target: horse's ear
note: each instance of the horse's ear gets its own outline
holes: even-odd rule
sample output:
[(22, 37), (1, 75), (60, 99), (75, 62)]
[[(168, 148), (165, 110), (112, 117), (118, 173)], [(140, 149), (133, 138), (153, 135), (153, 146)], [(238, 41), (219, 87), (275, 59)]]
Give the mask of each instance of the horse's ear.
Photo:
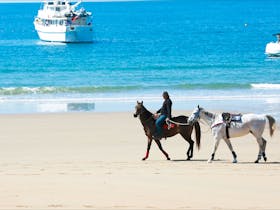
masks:
[(198, 104), (197, 108), (200, 109), (200, 106)]
[(141, 105), (143, 105), (143, 101), (141, 101)]

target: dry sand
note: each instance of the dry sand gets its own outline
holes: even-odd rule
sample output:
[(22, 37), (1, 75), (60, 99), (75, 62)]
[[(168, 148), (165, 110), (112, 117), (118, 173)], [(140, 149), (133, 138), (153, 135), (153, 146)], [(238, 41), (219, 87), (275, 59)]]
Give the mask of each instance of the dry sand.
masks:
[(164, 148), (169, 154), (172, 160), (168, 162), (154, 143), (152, 147), (150, 157), (147, 161), (142, 161), (146, 148), (146, 138), (139, 120), (132, 117), (132, 113), (91, 113), (57, 114), (7, 115), (0, 115), (0, 209), (280, 209), (280, 133), (276, 131), (274, 138), (268, 140), (267, 151), (268, 163), (253, 164), (259, 150), (256, 142), (251, 135), (231, 140), (238, 157), (239, 164), (231, 164), (231, 153), (222, 141), (215, 156), (218, 160), (209, 165), (206, 161), (211, 153), (212, 143), (212, 137), (207, 127), (202, 126), (202, 146), (199, 152), (195, 149), (193, 161), (185, 161), (187, 144), (179, 135), (162, 142)]

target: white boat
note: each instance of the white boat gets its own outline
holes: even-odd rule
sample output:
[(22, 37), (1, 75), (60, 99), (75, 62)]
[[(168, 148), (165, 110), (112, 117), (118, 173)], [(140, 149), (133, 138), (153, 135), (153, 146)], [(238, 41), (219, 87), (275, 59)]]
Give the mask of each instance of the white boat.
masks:
[(280, 56), (280, 33), (275, 34), (273, 35), (277, 37), (277, 41), (275, 42), (271, 42), (266, 45), (265, 53), (269, 56), (276, 57)]
[(42, 6), (42, 8), (38, 10), (38, 13), (34, 21), (34, 25), (40, 39), (44, 41), (57, 42), (64, 42), (68, 43), (75, 42), (93, 42), (93, 33), (92, 16), (91, 12), (87, 12), (84, 8), (77, 10), (77, 8), (82, 1), (77, 2), (74, 4), (66, 0), (44, 0)]

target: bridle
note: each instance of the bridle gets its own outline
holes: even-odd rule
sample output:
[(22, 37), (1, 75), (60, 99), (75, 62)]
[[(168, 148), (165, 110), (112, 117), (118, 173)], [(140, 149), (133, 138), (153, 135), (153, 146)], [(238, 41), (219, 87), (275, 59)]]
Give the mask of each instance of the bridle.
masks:
[[(141, 110), (139, 113), (137, 109), (137, 112), (133, 115), (136, 117), (137, 117), (143, 114), (144, 112), (145, 111), (143, 106), (141, 106)], [(143, 124), (144, 123), (148, 122), (152, 117), (153, 119), (153, 115), (152, 115), (146, 119), (143, 120)]]

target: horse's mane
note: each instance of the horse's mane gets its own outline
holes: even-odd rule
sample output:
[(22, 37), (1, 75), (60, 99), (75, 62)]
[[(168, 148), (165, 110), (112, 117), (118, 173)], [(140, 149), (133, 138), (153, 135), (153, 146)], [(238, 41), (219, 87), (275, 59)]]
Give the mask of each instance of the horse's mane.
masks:
[(147, 136), (150, 134), (147, 134), (153, 132), (155, 125), (153, 115), (150, 111), (146, 109), (144, 105), (142, 103), (141, 107), (142, 111), (141, 109), (140, 120), (144, 128), (145, 132)]
[(203, 111), (205, 115), (211, 118), (214, 118), (216, 116), (214, 114), (207, 111), (203, 109), (202, 111)]
[(150, 117), (149, 116), (153, 115), (149, 110), (148, 111), (144, 105), (142, 105), (142, 113), (145, 114), (146, 117)]

